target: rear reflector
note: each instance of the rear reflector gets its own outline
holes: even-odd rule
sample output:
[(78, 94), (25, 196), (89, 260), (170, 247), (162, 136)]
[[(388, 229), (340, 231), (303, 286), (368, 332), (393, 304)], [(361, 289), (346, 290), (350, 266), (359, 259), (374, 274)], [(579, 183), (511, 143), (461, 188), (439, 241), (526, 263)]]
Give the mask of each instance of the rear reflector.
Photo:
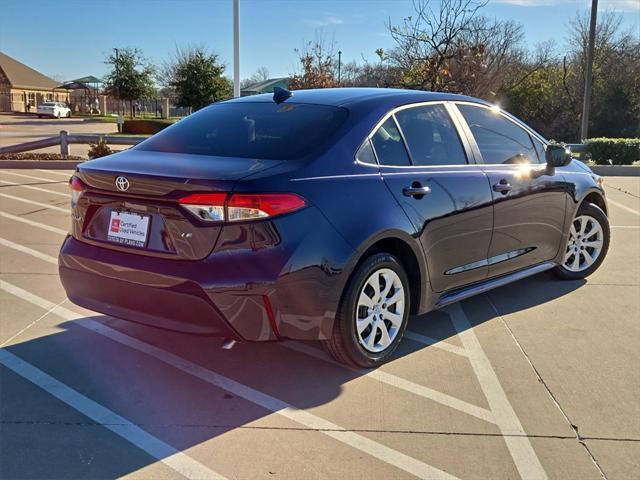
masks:
[(276, 337), (280, 338), (280, 333), (276, 321), (272, 305), (268, 296), (264, 294), (262, 297), (265, 308), (272, 330), (276, 336)]
[(199, 218), (206, 221), (241, 221), (265, 218), (295, 211), (306, 205), (304, 199), (294, 194), (273, 193), (265, 194), (240, 194), (214, 193), (195, 193), (179, 199), (179, 203)]

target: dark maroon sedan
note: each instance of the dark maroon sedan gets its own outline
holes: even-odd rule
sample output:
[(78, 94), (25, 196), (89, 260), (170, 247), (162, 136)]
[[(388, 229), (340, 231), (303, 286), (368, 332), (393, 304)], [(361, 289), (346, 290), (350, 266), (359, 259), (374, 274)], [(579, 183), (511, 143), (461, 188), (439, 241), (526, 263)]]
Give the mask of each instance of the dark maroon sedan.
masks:
[(505, 112), (480, 100), (456, 95), (385, 89), (331, 89), (287, 92), (236, 99), (211, 105), (125, 152), (83, 163), (72, 178), (72, 228), (60, 251), (60, 276), (70, 299), (81, 306), (119, 318), (177, 331), (223, 337), (231, 341), (320, 340), (339, 361), (370, 368), (388, 360), (402, 338), (409, 314), (419, 314), (549, 269), (562, 278), (577, 279), (591, 274), (604, 259), (609, 243), (607, 208), (599, 178), (580, 162), (573, 161), (562, 146), (548, 144), (539, 134)]

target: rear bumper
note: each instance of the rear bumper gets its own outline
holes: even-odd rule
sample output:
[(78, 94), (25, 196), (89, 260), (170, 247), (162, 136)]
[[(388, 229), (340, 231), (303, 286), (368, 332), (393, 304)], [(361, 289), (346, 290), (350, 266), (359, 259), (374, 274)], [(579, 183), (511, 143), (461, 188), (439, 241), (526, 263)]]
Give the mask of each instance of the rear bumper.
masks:
[(195, 286), (184, 288), (164, 288), (112, 278), (104, 275), (97, 275), (84, 269), (65, 266), (61, 264), (59, 268), (60, 277), (71, 301), (85, 308), (115, 317), (135, 322), (184, 333), (219, 336), (237, 339), (241, 339), (212, 304), (204, 298), (202, 290)]
[[(186, 333), (219, 336), (250, 341), (270, 341), (286, 338), (309, 340), (325, 339), (330, 336), (336, 311), (346, 276), (342, 274), (345, 263), (351, 256), (352, 250), (314, 208), (308, 208), (298, 214), (279, 219), (270, 227), (274, 241), (268, 245), (264, 244), (264, 222), (225, 227), (214, 253), (199, 261), (174, 260), (127, 253), (86, 243), (69, 236), (62, 246), (59, 257), (60, 278), (70, 300), (83, 307), (122, 319)], [(300, 217), (307, 217), (302, 229), (299, 225)], [(308, 225), (315, 225), (317, 229), (309, 229)]]

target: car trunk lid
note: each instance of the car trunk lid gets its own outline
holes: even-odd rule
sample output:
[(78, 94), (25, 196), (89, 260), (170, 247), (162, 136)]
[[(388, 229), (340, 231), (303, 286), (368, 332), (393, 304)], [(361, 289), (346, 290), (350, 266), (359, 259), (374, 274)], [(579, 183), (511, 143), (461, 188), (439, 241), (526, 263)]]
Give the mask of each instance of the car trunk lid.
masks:
[(142, 255), (175, 259), (194, 260), (205, 258), (214, 248), (222, 227), (220, 223), (203, 222), (178, 204), (178, 199), (193, 192), (231, 192), (236, 182), (244, 177), (275, 167), (282, 162), (275, 160), (260, 160), (241, 158), (214, 157), (130, 150), (88, 162), (80, 166), (76, 175), (84, 185), (85, 190), (80, 197), (72, 212), (73, 223), (72, 234), (79, 240), (111, 249)]

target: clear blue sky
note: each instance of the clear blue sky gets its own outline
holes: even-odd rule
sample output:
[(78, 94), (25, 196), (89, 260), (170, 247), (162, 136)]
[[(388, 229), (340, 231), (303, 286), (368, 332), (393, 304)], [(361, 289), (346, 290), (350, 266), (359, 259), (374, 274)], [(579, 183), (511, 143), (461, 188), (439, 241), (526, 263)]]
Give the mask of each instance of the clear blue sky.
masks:
[[(203, 44), (211, 51), (218, 53), (227, 67), (227, 75), (232, 74), (232, 0), (2, 0), (2, 15), (0, 19), (0, 50), (47, 75), (66, 80), (88, 75), (102, 76), (107, 72), (103, 60), (113, 47), (135, 46), (141, 48), (149, 59), (159, 65), (178, 45)], [(297, 66), (294, 48), (303, 46), (305, 40), (312, 40), (319, 29), (342, 50), (344, 61), (367, 59), (375, 60), (375, 48), (391, 48), (393, 43), (385, 28), (385, 21), (399, 22), (413, 12), (411, 0), (241, 0), (241, 78), (249, 77), (259, 66), (266, 66), (273, 77), (289, 75)], [(503, 19), (511, 19), (523, 24), (528, 45), (551, 39), (556, 41), (561, 49), (566, 27), (564, 21), (589, 8), (591, 0), (493, 0), (483, 11), (486, 15)], [(624, 14), (626, 27), (640, 31), (640, 0), (600, 0), (600, 10), (616, 10)]]

